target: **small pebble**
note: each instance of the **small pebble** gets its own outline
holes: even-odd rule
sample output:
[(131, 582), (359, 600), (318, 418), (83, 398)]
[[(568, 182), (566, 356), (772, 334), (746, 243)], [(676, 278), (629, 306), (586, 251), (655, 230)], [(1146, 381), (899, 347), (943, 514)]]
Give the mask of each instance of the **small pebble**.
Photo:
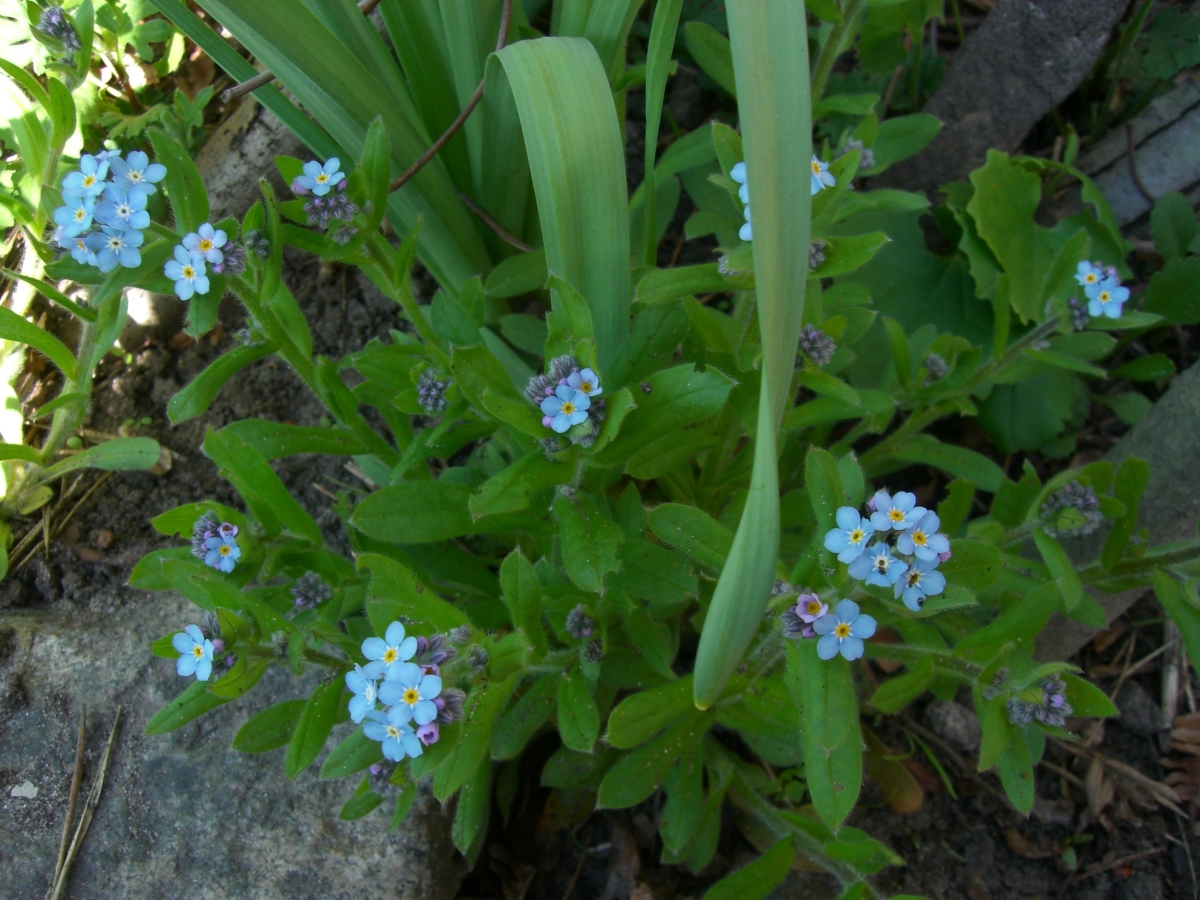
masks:
[(12, 788), (9, 796), (27, 799), (35, 799), (38, 795), (38, 789), (29, 780)]

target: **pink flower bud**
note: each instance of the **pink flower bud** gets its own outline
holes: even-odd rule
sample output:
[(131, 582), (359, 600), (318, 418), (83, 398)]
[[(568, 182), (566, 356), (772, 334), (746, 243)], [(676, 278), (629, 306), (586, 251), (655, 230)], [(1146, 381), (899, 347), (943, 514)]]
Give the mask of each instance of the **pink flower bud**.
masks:
[(552, 426), (552, 417), (548, 416), (544, 416), (542, 420), (543, 426), (548, 428)]

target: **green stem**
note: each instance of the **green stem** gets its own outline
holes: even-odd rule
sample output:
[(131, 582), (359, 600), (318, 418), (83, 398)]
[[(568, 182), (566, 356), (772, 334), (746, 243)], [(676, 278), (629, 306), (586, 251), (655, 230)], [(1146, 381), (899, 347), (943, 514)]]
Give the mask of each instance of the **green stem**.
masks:
[(336, 671), (343, 674), (353, 668), (353, 664), (348, 661), (311, 648), (304, 647), (299, 655), (305, 660)]
[(884, 659), (901, 662), (911, 666), (916, 665), (925, 656), (934, 656), (935, 664), (947, 674), (966, 683), (973, 683), (981, 672), (982, 668), (946, 652), (928, 648), (911, 647), (901, 644), (888, 644), (877, 642), (870, 642), (866, 645), (869, 658)]
[(834, 25), (825, 44), (821, 49), (813, 72), (811, 84), (811, 96), (814, 103), (820, 100), (825, 90), (836, 59), (849, 48), (858, 29), (858, 22), (867, 6), (867, 0), (849, 0), (842, 11), (842, 20)]
[(1086, 584), (1107, 579), (1142, 574), (1158, 568), (1167, 568), (1200, 559), (1200, 541), (1178, 549), (1148, 554), (1139, 558), (1117, 561), (1109, 571), (1097, 563), (1079, 572), (1080, 581)]
[[(433, 331), (431, 325), (422, 312), (411, 290), (406, 285), (393, 284), (393, 299), (399, 303), (429, 351), (435, 354), (441, 362), (446, 373), (450, 372), (450, 359), (441, 349), (437, 335)], [(385, 256), (376, 243), (384, 238), (378, 234), (371, 237), (366, 246), (372, 259), (379, 267), (382, 273), (389, 276), (386, 280), (392, 283), (391, 269)]]

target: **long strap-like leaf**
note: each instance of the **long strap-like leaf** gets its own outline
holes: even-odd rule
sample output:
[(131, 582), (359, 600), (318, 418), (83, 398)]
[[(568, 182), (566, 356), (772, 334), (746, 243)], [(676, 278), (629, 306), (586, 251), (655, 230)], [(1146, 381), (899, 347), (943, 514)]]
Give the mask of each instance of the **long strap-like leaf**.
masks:
[(811, 209), (809, 161), (812, 152), (805, 5), (797, 0), (729, 0), (728, 15), (754, 226), (754, 250), (759, 321), (763, 342), (762, 375), (753, 472), (748, 497), (730, 555), (720, 578), (705, 622), (696, 660), (694, 694), (696, 705), (705, 709), (715, 702), (757, 631), (773, 584), (779, 544), (779, 510), (776, 435), (787, 402), (804, 306)]

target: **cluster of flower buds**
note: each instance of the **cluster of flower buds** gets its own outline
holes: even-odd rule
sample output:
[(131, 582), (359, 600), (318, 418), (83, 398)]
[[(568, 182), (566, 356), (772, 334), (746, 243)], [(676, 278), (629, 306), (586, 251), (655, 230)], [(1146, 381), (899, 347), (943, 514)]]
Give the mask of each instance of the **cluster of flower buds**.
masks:
[[(1077, 268), (1076, 281), (1083, 287), (1087, 303), (1086, 315), (1116, 319), (1121, 317), (1124, 305), (1130, 297), (1129, 289), (1121, 285), (1117, 268), (1110, 266), (1104, 266), (1101, 262), (1080, 262)], [(1081, 305), (1074, 297), (1068, 303), (1072, 326), (1078, 330), (1082, 327), (1080, 320), (1085, 325), (1087, 320)]]
[(589, 447), (594, 442), (599, 426), (604, 421), (604, 401), (600, 397), (603, 391), (599, 378), (591, 368), (580, 368), (576, 359), (568, 355), (551, 360), (548, 374), (536, 376), (530, 380), (524, 393), (543, 413), (543, 425), (558, 434), (566, 433), (570, 428), (591, 421), (590, 433), (571, 438), (573, 442)]
[(77, 30), (70, 18), (61, 6), (52, 6), (43, 10), (40, 15), (35, 30), (48, 37), (60, 42), (68, 61), (82, 46)]
[(69, 252), (77, 263), (93, 266), (107, 274), (118, 267), (135, 268), (141, 264), (140, 248), (144, 241), (144, 230), (149, 227), (150, 217), (146, 209), (148, 196), (156, 191), (155, 183), (162, 180), (168, 172), (163, 165), (149, 162), (147, 155), (139, 151), (131, 152), (127, 159), (122, 159), (119, 152), (106, 150), (96, 154), (82, 154), (79, 167), (65, 176), (61, 186), (63, 204), (54, 211), (54, 219), (57, 226), (52, 239), (59, 248)]
[(1015, 725), (1026, 725), (1035, 720), (1041, 724), (1053, 727), (1061, 727), (1074, 710), (1066, 700), (1066, 685), (1059, 676), (1052, 676), (1041, 681), (1030, 689), (1008, 699), (1007, 710), (1010, 722)]
[(827, 333), (810, 324), (804, 326), (800, 334), (798, 347), (800, 353), (818, 367), (824, 366), (830, 362), (837, 349), (836, 342)]
[(222, 522), (210, 512), (206, 512), (194, 525), (191, 541), (192, 553), (207, 565), (224, 573), (229, 573), (233, 571), (242, 552), (236, 540), (238, 527), (230, 523)]
[(428, 415), (436, 415), (444, 412), (448, 404), (445, 394), (453, 382), (448, 379), (439, 379), (434, 371), (426, 368), (420, 375), (416, 386), (417, 402)]
[[(935, 569), (950, 556), (949, 538), (938, 532), (940, 521), (936, 513), (917, 506), (915, 496), (908, 492), (899, 492), (894, 496), (881, 489), (869, 500), (870, 515), (864, 518), (852, 507), (840, 507), (836, 514), (837, 527), (826, 533), (824, 547), (837, 554), (839, 560), (848, 564), (849, 573), (853, 578), (894, 590), (896, 599), (901, 599), (910, 610), (920, 610), (927, 596), (941, 593), (946, 585), (945, 577)], [(873, 536), (876, 543), (867, 546)]]
[(380, 742), (385, 758), (393, 762), (422, 755), (423, 747), (435, 743), (439, 737), (439, 727), (462, 717), (464, 693), (453, 689), (444, 689), (439, 667), (451, 661), (457, 652), (445, 637), (437, 635), (430, 638), (407, 636), (403, 625), (397, 621), (389, 624), (383, 638), (373, 637), (363, 641), (362, 652), (368, 663), (346, 674), (345, 681), (353, 696), (349, 703), (351, 721), (364, 724), (364, 735)]
[(308, 571), (294, 582), (290, 590), (292, 596), (294, 600), (294, 609), (298, 611), (313, 609), (332, 598), (334, 589), (322, 579), (320, 575), (312, 571)]
[(303, 173), (295, 178), (290, 187), (295, 196), (311, 198), (304, 205), (309, 226), (325, 230), (334, 222), (339, 223), (331, 235), (331, 239), (344, 246), (356, 236), (357, 228), (349, 224), (359, 212), (359, 208), (345, 193), (348, 182), (345, 175), (340, 170), (340, 160), (334, 156), (323, 164), (317, 160), (311, 160), (304, 164)]
[(1053, 537), (1068, 537), (1081, 536), (1093, 533), (1100, 527), (1105, 518), (1092, 488), (1078, 482), (1071, 482), (1052, 494), (1043, 505), (1040, 513), (1043, 531)]

